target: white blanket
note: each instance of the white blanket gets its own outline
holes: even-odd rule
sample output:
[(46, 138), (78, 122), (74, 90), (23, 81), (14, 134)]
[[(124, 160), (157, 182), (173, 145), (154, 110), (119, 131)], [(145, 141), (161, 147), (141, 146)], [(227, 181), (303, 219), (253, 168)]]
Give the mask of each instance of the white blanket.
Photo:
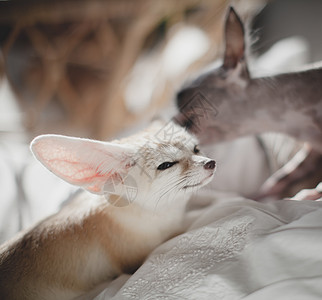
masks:
[(95, 300), (110, 299), (195, 299), (224, 300), (242, 299), (253, 300), (290, 299), (295, 300), (322, 299), (322, 202), (285, 200), (260, 203), (238, 197), (217, 195), (212, 191), (203, 190), (191, 202), (209, 202), (200, 211), (189, 211), (196, 216), (186, 233), (170, 240), (157, 248), (133, 276), (123, 275), (110, 284)]

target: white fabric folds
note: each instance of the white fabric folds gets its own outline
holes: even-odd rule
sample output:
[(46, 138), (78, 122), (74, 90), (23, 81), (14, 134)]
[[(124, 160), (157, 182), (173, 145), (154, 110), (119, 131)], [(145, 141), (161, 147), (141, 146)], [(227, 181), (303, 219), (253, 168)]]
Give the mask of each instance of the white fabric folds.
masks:
[(233, 197), (222, 194), (216, 197), (213, 191), (204, 190), (191, 201), (210, 202), (204, 208), (194, 211), (195, 217), (187, 232), (159, 246), (149, 257), (139, 270), (132, 276), (122, 276), (110, 284), (96, 299), (100, 300), (105, 299), (193, 299), (226, 300), (243, 299), (249, 300), (284, 299), (322, 299), (322, 202), (285, 200), (260, 203), (238, 197)]

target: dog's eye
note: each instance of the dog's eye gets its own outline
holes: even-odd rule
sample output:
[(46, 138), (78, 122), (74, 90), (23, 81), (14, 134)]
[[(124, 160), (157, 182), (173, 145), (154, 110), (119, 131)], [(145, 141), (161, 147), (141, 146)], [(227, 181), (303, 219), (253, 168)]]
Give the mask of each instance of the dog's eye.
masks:
[(200, 151), (199, 147), (196, 145), (194, 147), (193, 153), (194, 151), (194, 154), (198, 154)]
[(177, 163), (179, 162), (176, 161), (174, 162), (165, 162), (161, 164), (156, 168), (159, 170), (163, 170), (167, 169), (171, 167)]

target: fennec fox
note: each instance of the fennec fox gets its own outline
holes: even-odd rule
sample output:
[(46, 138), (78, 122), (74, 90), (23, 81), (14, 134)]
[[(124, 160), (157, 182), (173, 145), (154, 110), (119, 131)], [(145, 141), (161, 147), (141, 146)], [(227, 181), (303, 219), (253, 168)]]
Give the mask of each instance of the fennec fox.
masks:
[(70, 183), (86, 189), (77, 200), (67, 205), (59, 212), (42, 221), (29, 230), (22, 233), (0, 247), (0, 299), (69, 299), (82, 295), (123, 272), (133, 272), (140, 266), (150, 252), (162, 242), (182, 232), (182, 220), (186, 203), (191, 193), (210, 182), (215, 170), (215, 161), (200, 155), (196, 140), (182, 128), (172, 123), (165, 125), (158, 122), (138, 134), (118, 141), (105, 142), (55, 135), (43, 135), (36, 138), (31, 144), (31, 149), (36, 158), (53, 173)]

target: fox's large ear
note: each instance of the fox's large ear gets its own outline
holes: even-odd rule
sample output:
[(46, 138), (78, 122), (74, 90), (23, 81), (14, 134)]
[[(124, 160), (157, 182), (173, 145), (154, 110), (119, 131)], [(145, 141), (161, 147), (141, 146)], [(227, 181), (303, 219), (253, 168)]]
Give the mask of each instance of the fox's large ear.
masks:
[(56, 135), (41, 135), (33, 140), (31, 144), (31, 149), (36, 158), (53, 173), (66, 181), (74, 185), (80, 186), (93, 193), (102, 194), (104, 186), (108, 181), (122, 180), (123, 176), (127, 173), (129, 169), (133, 164), (134, 149), (129, 146), (122, 145), (114, 143), (101, 142), (92, 140)]
[(244, 58), (245, 52), (245, 33), (243, 24), (234, 9), (230, 6), (228, 14), (226, 18), (225, 29), (225, 42), (224, 65), (225, 69), (232, 69), (236, 68), (237, 64)]

